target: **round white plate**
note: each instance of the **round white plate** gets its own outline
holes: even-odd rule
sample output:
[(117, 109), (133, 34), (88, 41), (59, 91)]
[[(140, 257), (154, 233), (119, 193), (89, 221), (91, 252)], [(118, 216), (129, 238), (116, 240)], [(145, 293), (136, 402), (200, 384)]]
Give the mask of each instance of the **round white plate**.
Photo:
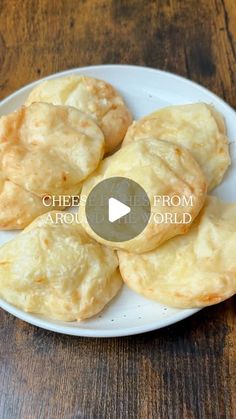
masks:
[[(213, 193), (227, 201), (236, 201), (236, 169), (235, 165), (236, 155), (236, 145), (234, 141), (236, 137), (236, 114), (233, 109), (217, 96), (197, 84), (176, 75), (148, 68), (124, 65), (103, 65), (79, 68), (55, 74), (46, 78), (54, 78), (74, 74), (82, 74), (106, 80), (114, 85), (124, 97), (136, 120), (158, 108), (172, 104), (180, 104), (203, 101), (214, 105), (224, 116), (226, 120), (230, 142), (232, 165), (223, 183)], [(172, 324), (189, 316), (198, 311), (197, 309), (180, 310), (162, 306), (139, 296), (124, 286), (121, 292), (101, 314), (89, 320), (81, 322), (65, 322), (48, 320), (37, 315), (28, 314), (0, 299), (0, 306), (10, 313), (27, 322), (40, 327), (57, 332), (76, 336), (99, 337), (111, 337), (131, 335), (146, 332)], [(0, 115), (10, 113), (23, 104), (29, 93), (38, 81), (22, 88), (2, 101), (0, 105)], [(4, 243), (19, 233), (13, 232), (0, 232), (0, 244)]]

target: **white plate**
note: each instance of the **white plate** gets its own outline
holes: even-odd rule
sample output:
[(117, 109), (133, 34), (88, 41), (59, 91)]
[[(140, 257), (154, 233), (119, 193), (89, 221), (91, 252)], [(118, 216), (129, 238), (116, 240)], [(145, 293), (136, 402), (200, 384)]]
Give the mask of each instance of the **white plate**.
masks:
[[(150, 68), (122, 65), (102, 65), (75, 69), (53, 75), (47, 78), (54, 78), (74, 74), (82, 74), (103, 79), (113, 84), (119, 90), (126, 100), (136, 119), (141, 117), (158, 108), (172, 104), (181, 104), (202, 101), (213, 104), (225, 117), (227, 124), (231, 150), (232, 166), (224, 181), (214, 193), (228, 201), (236, 201), (236, 169), (235, 165), (236, 153), (236, 145), (234, 141), (236, 137), (236, 113), (226, 103), (208, 90), (182, 77)], [(172, 324), (189, 316), (198, 311), (197, 309), (183, 310), (168, 308), (138, 296), (124, 286), (121, 292), (99, 316), (81, 323), (75, 322), (68, 323), (59, 321), (51, 321), (36, 315), (27, 314), (0, 299), (0, 306), (8, 312), (29, 323), (53, 331), (77, 336), (100, 337), (111, 337), (131, 335), (146, 332)], [(0, 116), (13, 111), (23, 103), (31, 90), (38, 83), (36, 82), (22, 88), (1, 102), (0, 107)], [(17, 234), (16, 232), (0, 232), (0, 243), (4, 243)]]

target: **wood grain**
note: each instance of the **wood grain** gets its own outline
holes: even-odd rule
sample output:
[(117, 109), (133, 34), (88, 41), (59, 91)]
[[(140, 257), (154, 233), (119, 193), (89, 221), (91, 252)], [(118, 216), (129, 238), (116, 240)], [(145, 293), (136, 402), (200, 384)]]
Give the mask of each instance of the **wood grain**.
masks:
[[(134, 337), (114, 339), (91, 339), (67, 337), (44, 331), (16, 319), (1, 310), (0, 317), (1, 358), (0, 381), (0, 419), (88, 418), (149, 419), (236, 418), (236, 324), (236, 298), (216, 306), (211, 307), (180, 323), (162, 330)], [(121, 0), (20, 0), (0, 0), (0, 98), (4, 97), (25, 84), (54, 72), (78, 66), (107, 63), (126, 63), (151, 66), (180, 74), (202, 84), (226, 100), (232, 106), (236, 108), (236, 6), (235, 0), (161, 0), (157, 1)]]

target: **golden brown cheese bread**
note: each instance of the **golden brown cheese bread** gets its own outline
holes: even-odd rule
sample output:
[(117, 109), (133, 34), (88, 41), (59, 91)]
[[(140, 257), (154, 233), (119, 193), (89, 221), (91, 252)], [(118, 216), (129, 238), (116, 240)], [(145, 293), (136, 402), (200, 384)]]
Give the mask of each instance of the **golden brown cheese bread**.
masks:
[[(38, 196), (27, 191), (21, 187), (8, 180), (3, 179), (0, 175), (0, 230), (22, 229), (25, 227), (37, 217), (49, 211), (57, 208), (57, 206), (51, 206), (49, 201), (46, 206), (43, 204), (43, 200)], [(61, 206), (60, 209), (64, 209)]]
[(26, 101), (26, 105), (36, 102), (47, 102), (56, 105), (63, 105), (72, 106), (92, 116), (102, 130), (105, 136), (105, 152), (112, 152), (124, 138), (128, 127), (132, 122), (132, 116), (119, 93), (108, 83), (104, 81), (89, 77), (75, 75), (71, 76), (63, 77), (43, 81), (34, 88)]
[[(172, 237), (179, 234), (184, 234), (189, 228), (191, 223), (198, 214), (204, 203), (206, 194), (206, 182), (203, 174), (200, 168), (191, 155), (186, 149), (172, 143), (149, 138), (143, 140), (135, 141), (122, 148), (113, 155), (103, 160), (96, 171), (84, 182), (81, 194), (84, 198), (80, 206), (79, 214), (82, 224), (88, 233), (98, 241), (111, 247), (118, 248), (137, 253), (142, 253), (153, 249)], [(141, 234), (131, 240), (122, 242), (112, 242), (105, 240), (96, 234), (91, 228), (87, 221), (86, 214), (86, 198), (92, 190), (99, 182), (116, 176), (128, 178), (138, 183), (146, 192), (150, 201), (151, 209), (151, 217), (149, 222)], [(186, 205), (163, 205), (162, 199), (157, 203), (156, 196), (165, 197), (163, 196), (171, 197), (175, 196), (186, 199)], [(176, 222), (158, 222), (155, 215), (168, 213), (176, 216)], [(191, 219), (189, 223), (181, 223), (184, 213), (188, 213)]]
[(35, 194), (41, 196), (48, 194), (77, 194), (80, 190), (82, 181), (96, 168), (103, 156), (104, 148), (104, 137), (102, 131), (90, 117), (84, 114), (77, 109), (70, 107), (56, 106), (45, 103), (35, 103), (28, 107), (23, 107), (11, 114), (0, 118), (0, 162), (3, 175), (14, 183)]
[(66, 223), (64, 219), (57, 220), (58, 214), (64, 216), (63, 212), (51, 212), (38, 218), (13, 240), (0, 247), (0, 296), (10, 303), (27, 312), (40, 314), (47, 317), (67, 321), (82, 320), (93, 316), (102, 310), (107, 303), (116, 295), (122, 285), (122, 281), (118, 268), (118, 259), (115, 252), (97, 243), (91, 239), (79, 224), (75, 222), (71, 224)]
[(214, 197), (209, 196), (204, 207), (187, 234), (173, 238), (156, 249), (142, 255), (131, 254), (122, 251), (118, 251), (120, 270), (124, 281), (131, 289), (144, 296), (166, 305), (181, 308), (203, 307), (223, 301), (236, 293), (236, 204), (226, 204)]
[(141, 138), (145, 138), (154, 137), (158, 139), (170, 141), (181, 146), (185, 147), (189, 150), (201, 167), (206, 177), (208, 184), (208, 191), (220, 184), (226, 171), (230, 164), (228, 141), (226, 134), (226, 129), (223, 117), (211, 106), (203, 103), (197, 103), (195, 104), (172, 106), (161, 109), (151, 114), (132, 124), (128, 130), (122, 146)]

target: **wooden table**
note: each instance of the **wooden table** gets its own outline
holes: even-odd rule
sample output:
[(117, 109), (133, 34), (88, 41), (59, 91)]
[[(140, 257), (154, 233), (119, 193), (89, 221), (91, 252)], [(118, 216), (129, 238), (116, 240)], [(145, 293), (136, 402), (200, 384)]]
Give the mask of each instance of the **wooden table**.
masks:
[[(235, 297), (217, 306), (208, 308), (180, 323), (159, 331), (133, 337), (113, 339), (90, 339), (69, 337), (45, 331), (27, 324), (2, 311), (0, 315), (1, 326), (0, 415), (1, 419), (87, 418), (146, 419), (236, 418), (236, 348), (236, 316)], [(51, 73), (78, 66), (107, 63), (126, 63), (150, 66), (181, 74), (204, 85), (226, 100), (232, 106), (236, 108), (236, 0), (162, 0), (158, 1), (82, 0), (0, 0), (0, 97), (4, 97), (25, 84)]]

